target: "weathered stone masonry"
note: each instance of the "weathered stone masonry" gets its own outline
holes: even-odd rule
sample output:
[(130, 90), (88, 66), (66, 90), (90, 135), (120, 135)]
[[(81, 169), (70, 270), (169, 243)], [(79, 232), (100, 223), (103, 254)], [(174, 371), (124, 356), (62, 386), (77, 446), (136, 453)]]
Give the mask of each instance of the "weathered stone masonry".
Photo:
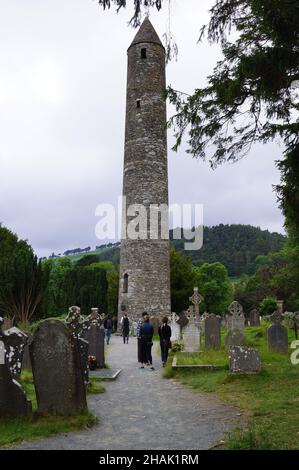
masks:
[[(124, 160), (123, 194), (126, 198), (126, 206), (133, 204), (142, 204), (146, 206), (149, 220), (149, 206), (155, 204), (168, 204), (168, 180), (166, 126), (166, 104), (162, 94), (165, 88), (165, 50), (158, 36), (149, 20), (145, 19), (128, 50), (127, 94), (126, 111), (125, 151)], [(169, 240), (162, 238), (160, 232), (157, 240), (149, 239), (149, 226), (146, 240), (139, 239), (135, 240), (123, 238), (121, 244), (120, 263), (119, 316), (122, 316), (121, 305), (125, 306), (131, 319), (136, 321), (144, 310), (159, 317), (170, 314), (170, 280), (169, 257)], [(123, 227), (127, 227), (129, 220), (123, 207)], [(166, 232), (168, 233), (168, 219)]]

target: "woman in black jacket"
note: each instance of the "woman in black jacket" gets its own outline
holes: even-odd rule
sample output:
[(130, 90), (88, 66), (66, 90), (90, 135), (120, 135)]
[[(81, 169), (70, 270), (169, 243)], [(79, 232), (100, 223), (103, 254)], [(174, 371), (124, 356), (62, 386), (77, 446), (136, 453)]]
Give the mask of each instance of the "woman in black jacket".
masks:
[(160, 345), (161, 349), (161, 357), (163, 365), (164, 368), (168, 358), (168, 352), (171, 347), (171, 340), (170, 342), (171, 334), (171, 329), (169, 325), (168, 324), (168, 317), (165, 316), (162, 321), (162, 325), (159, 328)]

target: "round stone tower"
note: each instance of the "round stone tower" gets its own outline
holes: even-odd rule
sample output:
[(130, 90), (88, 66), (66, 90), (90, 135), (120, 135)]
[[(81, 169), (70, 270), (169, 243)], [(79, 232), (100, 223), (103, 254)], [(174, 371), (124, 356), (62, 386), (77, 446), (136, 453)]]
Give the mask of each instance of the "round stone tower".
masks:
[(160, 318), (171, 313), (170, 302), (170, 281), (168, 225), (168, 180), (166, 126), (166, 104), (162, 94), (165, 89), (165, 50), (157, 34), (148, 18), (146, 17), (128, 50), (127, 90), (123, 190), (122, 235), (120, 257), (119, 316), (126, 310), (131, 320), (138, 320), (143, 311)]

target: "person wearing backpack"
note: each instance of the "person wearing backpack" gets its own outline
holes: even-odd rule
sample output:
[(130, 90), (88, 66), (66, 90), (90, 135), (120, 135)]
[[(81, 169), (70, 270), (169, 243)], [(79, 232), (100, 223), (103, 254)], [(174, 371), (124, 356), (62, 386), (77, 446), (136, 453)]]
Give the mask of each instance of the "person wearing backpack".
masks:
[(129, 338), (129, 334), (130, 326), (129, 319), (126, 312), (125, 311), (124, 315), (121, 320), (122, 327), (122, 331), (123, 339), (124, 344), (128, 344)]
[(151, 352), (153, 344), (154, 329), (150, 321), (149, 315), (145, 315), (144, 322), (141, 326), (140, 330), (141, 348), (141, 369), (144, 369), (144, 365), (149, 366), (151, 370), (155, 370), (152, 364), (152, 356)]
[(113, 323), (110, 315), (108, 315), (104, 322), (105, 337), (107, 345), (109, 345), (110, 340), (112, 331)]
[(171, 340), (170, 340), (172, 332), (170, 327), (168, 324), (168, 318), (165, 316), (162, 320), (162, 324), (159, 328), (160, 345), (161, 351), (161, 358), (163, 366), (164, 368), (165, 366), (168, 358), (168, 354), (169, 350), (171, 347)]

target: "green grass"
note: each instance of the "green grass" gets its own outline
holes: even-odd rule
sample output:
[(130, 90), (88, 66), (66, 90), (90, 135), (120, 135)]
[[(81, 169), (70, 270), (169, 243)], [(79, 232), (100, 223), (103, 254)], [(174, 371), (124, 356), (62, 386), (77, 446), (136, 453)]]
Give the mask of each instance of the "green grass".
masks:
[[(225, 443), (225, 448), (230, 449), (299, 449), (299, 365), (295, 366), (290, 363), (290, 354), (286, 355), (270, 353), (267, 348), (266, 331), (268, 325), (263, 323), (259, 328), (246, 327), (246, 340), (248, 345), (256, 348), (260, 351), (262, 362), (262, 373), (255, 375), (230, 375), (228, 369), (210, 371), (204, 370), (175, 370), (171, 368), (172, 357), (170, 357), (163, 374), (167, 378), (174, 377), (182, 383), (200, 392), (214, 392), (223, 399), (239, 407), (248, 418), (248, 424), (245, 429), (236, 431), (227, 436)], [(219, 351), (208, 351), (201, 354), (192, 354), (190, 358), (192, 364), (201, 363), (228, 364), (228, 355), (224, 348)], [(294, 338), (294, 334), (292, 330), (288, 333), (291, 342)], [(180, 353), (180, 362), (187, 362), (187, 358), (182, 358)]]
[[(8, 446), (24, 440), (31, 440), (48, 437), (56, 434), (69, 432), (91, 427), (97, 423), (97, 418), (87, 411), (77, 416), (70, 416), (66, 417), (60, 416), (39, 416), (37, 412), (37, 405), (32, 375), (30, 371), (26, 371), (21, 374), (20, 382), (29, 399), (32, 401), (33, 413), (31, 417), (17, 418), (13, 419), (9, 418), (0, 418), (0, 446)], [(106, 390), (101, 386), (96, 384), (97, 380), (92, 377), (89, 393), (101, 393)]]
[(87, 389), (87, 393), (90, 394), (98, 394), (103, 393), (106, 391), (104, 387), (101, 385), (99, 385), (99, 381), (100, 382), (103, 380), (99, 377), (90, 376), (89, 379), (89, 383)]

